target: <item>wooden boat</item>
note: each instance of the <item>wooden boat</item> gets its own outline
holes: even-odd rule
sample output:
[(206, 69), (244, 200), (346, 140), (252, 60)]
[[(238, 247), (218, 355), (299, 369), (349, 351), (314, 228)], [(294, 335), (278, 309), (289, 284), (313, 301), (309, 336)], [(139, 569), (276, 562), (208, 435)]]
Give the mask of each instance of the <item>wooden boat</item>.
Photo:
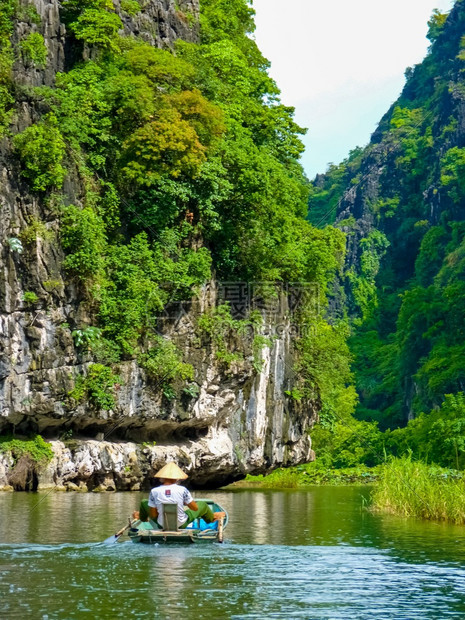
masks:
[(191, 544), (189, 543), (223, 542), (223, 531), (228, 522), (228, 514), (225, 509), (214, 501), (207, 499), (201, 499), (207, 503), (213, 512), (224, 512), (226, 517), (211, 524), (207, 524), (201, 519), (197, 519), (185, 529), (180, 529), (177, 524), (177, 504), (164, 504), (164, 521), (165, 527), (162, 529), (157, 528), (155, 523), (151, 521), (144, 523), (137, 521), (132, 522), (128, 535), (132, 542), (136, 543), (151, 544), (167, 544), (178, 543)]

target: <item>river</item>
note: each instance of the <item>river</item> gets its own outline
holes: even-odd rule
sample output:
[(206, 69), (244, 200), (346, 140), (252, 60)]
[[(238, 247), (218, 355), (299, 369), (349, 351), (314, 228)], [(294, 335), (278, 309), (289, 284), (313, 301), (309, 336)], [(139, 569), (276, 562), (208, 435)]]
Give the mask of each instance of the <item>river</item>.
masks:
[(231, 516), (223, 544), (168, 547), (136, 545), (125, 540), (111, 546), (100, 542), (125, 524), (128, 514), (137, 506), (142, 494), (0, 493), (0, 617), (37, 619), (102, 618), (219, 619), (266, 618), (345, 619), (422, 619), (465, 618), (465, 528), (373, 514), (363, 509), (370, 490), (366, 487), (316, 487), (309, 490), (270, 491), (253, 490), (217, 491), (207, 493), (226, 508)]

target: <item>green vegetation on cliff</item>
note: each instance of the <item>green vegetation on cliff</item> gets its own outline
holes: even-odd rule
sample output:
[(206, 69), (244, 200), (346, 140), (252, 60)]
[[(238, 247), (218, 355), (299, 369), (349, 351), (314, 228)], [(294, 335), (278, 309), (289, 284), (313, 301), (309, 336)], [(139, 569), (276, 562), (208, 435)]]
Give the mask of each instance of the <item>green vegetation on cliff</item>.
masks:
[(383, 118), (368, 147), (351, 155), (347, 161), (315, 181), (310, 202), (310, 220), (321, 222), (326, 210), (326, 222), (337, 220), (337, 225), (348, 233), (348, 258), (343, 286), (335, 290), (353, 326), (351, 348), (355, 358), (354, 369), (360, 402), (357, 415), (362, 419), (379, 421), (383, 429), (404, 425), (412, 418), (421, 417), (409, 424), (410, 446), (418, 454), (451, 465), (448, 451), (431, 455), (430, 440), (413, 440), (413, 428), (436, 428), (438, 420), (450, 410), (450, 399), (441, 407), (447, 394), (457, 394), (465, 389), (465, 305), (464, 268), (465, 140), (462, 111), (465, 94), (465, 3), (459, 0), (449, 17), (436, 11), (429, 23), (430, 50), (424, 61), (406, 72), (407, 82), (400, 98)]
[(5, 456), (10, 468), (8, 476), (8, 484), (16, 490), (28, 490), (32, 491), (37, 489), (37, 476), (47, 465), (53, 459), (54, 455), (52, 448), (39, 434), (28, 439), (21, 439), (10, 436), (0, 436), (0, 455)]
[(12, 118), (13, 112), (14, 97), (12, 93), (12, 78), (11, 73), (14, 57), (10, 38), (13, 28), (13, 18), (15, 13), (16, 5), (15, 0), (5, 0), (2, 4), (2, 9), (0, 12), (0, 138), (4, 134)]
[[(67, 278), (77, 287), (94, 315), (99, 337), (81, 340), (77, 347), (95, 357), (88, 376), (70, 394), (78, 401), (87, 398), (96, 406), (112, 408), (112, 364), (125, 359), (137, 359), (158, 388), (171, 395), (171, 382), (193, 380), (192, 370), (174, 346), (162, 344), (153, 327), (168, 303), (192, 298), (213, 275), (228, 281), (257, 282), (303, 282), (315, 284), (318, 299), (305, 302), (299, 309), (299, 325), (315, 325), (315, 336), (297, 337), (298, 364), (304, 378), (297, 386), (304, 397), (328, 401), (328, 406), (353, 408), (354, 394), (350, 384), (349, 356), (344, 328), (329, 325), (322, 317), (328, 284), (340, 268), (344, 253), (344, 235), (334, 228), (314, 229), (306, 220), (309, 184), (298, 161), (303, 148), (299, 137), (304, 131), (293, 121), (293, 109), (281, 104), (277, 86), (267, 73), (269, 67), (250, 35), (254, 30), (253, 11), (248, 0), (201, 0), (200, 39), (195, 43), (178, 40), (173, 49), (158, 49), (136, 37), (122, 35), (122, 20), (111, 0), (63, 0), (60, 11), (75, 58), (65, 72), (57, 75), (54, 87), (28, 88), (27, 96), (37, 112), (35, 123), (11, 139), (21, 170), (21, 178), (47, 207), (58, 210)], [(38, 36), (20, 41), (20, 49), (38, 68), (46, 61)], [(138, 14), (144, 5), (125, 1), (121, 7), (126, 16)], [(1, 49), (9, 51), (9, 30), (0, 22)], [(65, 180), (82, 189), (70, 202)], [(73, 334), (84, 333), (87, 326), (73, 325)], [(334, 353), (335, 373), (331, 356), (322, 354), (328, 346)], [(254, 367), (261, 364), (254, 350)], [(219, 351), (226, 360), (231, 352)], [(17, 103), (25, 95), (18, 90)]]
[(10, 436), (0, 436), (0, 453), (7, 453), (11, 455), (15, 463), (20, 460), (22, 456), (27, 456), (33, 461), (39, 465), (48, 463), (53, 457), (53, 452), (50, 446), (40, 435), (36, 435), (34, 438), (25, 440), (14, 438)]

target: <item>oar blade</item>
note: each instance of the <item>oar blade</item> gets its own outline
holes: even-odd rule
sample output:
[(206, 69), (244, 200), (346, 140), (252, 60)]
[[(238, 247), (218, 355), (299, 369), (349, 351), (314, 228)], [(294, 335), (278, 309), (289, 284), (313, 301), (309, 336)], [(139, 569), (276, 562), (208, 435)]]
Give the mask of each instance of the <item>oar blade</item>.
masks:
[(114, 535), (106, 539), (103, 544), (111, 544), (116, 543), (119, 538), (125, 531), (131, 527), (132, 523), (131, 519), (128, 519), (128, 524)]
[(119, 538), (119, 536), (115, 534), (109, 537), (104, 541), (103, 540), (103, 544), (112, 544), (117, 542)]

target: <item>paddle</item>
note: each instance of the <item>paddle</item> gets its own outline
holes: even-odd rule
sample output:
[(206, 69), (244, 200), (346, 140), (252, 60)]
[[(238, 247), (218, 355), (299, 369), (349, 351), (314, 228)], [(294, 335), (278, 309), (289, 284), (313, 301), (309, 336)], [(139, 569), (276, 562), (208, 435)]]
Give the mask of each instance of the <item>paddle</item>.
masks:
[(218, 530), (218, 541), (219, 543), (223, 543), (224, 539), (223, 540), (224, 522), (224, 517), (222, 517), (219, 519)]
[(103, 544), (111, 544), (116, 543), (119, 537), (128, 529), (132, 526), (132, 522), (130, 518), (129, 519), (129, 523), (123, 528), (113, 535), (109, 537), (104, 541), (103, 540)]

